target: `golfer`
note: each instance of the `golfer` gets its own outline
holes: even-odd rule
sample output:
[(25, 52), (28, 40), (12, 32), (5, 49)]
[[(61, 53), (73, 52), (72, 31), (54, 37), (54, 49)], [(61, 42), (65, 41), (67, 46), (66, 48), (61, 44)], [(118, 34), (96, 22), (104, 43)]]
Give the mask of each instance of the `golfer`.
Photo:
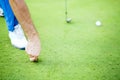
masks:
[[(29, 11), (26, 4), (25, 4), (24, 0), (0, 0), (0, 6), (3, 10), (5, 19), (8, 29), (9, 37), (11, 41), (11, 44), (15, 47), (21, 49), (25, 49), (28, 54), (29, 54), (31, 62), (32, 61), (37, 61), (39, 53), (40, 53), (40, 42), (38, 33), (35, 28), (31, 18), (30, 15)], [(24, 33), (25, 31), (25, 35)], [(26, 37), (25, 36), (26, 33)], [(27, 37), (27, 39), (25, 38)]]

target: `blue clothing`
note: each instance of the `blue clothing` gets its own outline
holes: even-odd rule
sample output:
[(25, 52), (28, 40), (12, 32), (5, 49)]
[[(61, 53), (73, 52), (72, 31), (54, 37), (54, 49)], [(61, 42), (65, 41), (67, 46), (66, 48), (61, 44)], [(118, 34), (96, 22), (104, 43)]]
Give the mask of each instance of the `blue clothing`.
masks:
[(0, 6), (3, 10), (6, 23), (7, 23), (8, 29), (10, 31), (14, 31), (14, 27), (18, 24), (18, 21), (15, 16), (10, 6), (9, 1), (10, 0), (0, 0)]
[(1, 9), (1, 4), (0, 7)]

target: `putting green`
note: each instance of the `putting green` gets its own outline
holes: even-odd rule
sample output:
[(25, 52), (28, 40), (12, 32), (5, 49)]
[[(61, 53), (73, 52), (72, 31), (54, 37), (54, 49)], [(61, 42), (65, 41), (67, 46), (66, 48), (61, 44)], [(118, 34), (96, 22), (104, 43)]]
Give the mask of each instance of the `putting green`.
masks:
[[(31, 16), (38, 31), (40, 35), (42, 45), (42, 49), (41, 54), (39, 57), (39, 62), (37, 63), (30, 62), (26, 53), (11, 46), (8, 36), (7, 28), (5, 23), (4, 18), (0, 18), (0, 80), (120, 80), (120, 40), (119, 36), (120, 32), (120, 4), (119, 6), (120, 0), (115, 0), (117, 1), (111, 0), (69, 0), (68, 3), (68, 16), (72, 18), (72, 22), (68, 24), (68, 23), (65, 22), (65, 11), (64, 0), (26, 0), (26, 2), (28, 6), (31, 13)], [(103, 26), (97, 27), (95, 24), (97, 20), (101, 21), (102, 25)]]

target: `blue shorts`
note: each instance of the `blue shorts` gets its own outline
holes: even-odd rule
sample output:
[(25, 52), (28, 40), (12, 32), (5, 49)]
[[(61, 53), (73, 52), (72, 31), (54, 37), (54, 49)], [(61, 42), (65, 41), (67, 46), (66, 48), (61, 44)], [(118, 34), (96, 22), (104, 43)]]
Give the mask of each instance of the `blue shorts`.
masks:
[(0, 0), (0, 6), (3, 10), (6, 23), (7, 23), (8, 29), (10, 31), (14, 31), (14, 25), (15, 27), (18, 23), (18, 21), (15, 16), (13, 12), (9, 3), (9, 0)]

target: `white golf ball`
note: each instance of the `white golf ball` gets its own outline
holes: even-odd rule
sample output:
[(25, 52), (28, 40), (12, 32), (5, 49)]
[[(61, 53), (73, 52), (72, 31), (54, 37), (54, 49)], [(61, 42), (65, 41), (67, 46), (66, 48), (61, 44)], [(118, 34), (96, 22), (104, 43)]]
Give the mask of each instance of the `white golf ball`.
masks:
[(73, 18), (68, 18), (66, 19), (67, 23), (70, 23), (72, 19)]
[(30, 61), (34, 61), (36, 59), (34, 58), (30, 58)]
[(100, 21), (96, 21), (96, 26), (101, 26), (101, 22)]

